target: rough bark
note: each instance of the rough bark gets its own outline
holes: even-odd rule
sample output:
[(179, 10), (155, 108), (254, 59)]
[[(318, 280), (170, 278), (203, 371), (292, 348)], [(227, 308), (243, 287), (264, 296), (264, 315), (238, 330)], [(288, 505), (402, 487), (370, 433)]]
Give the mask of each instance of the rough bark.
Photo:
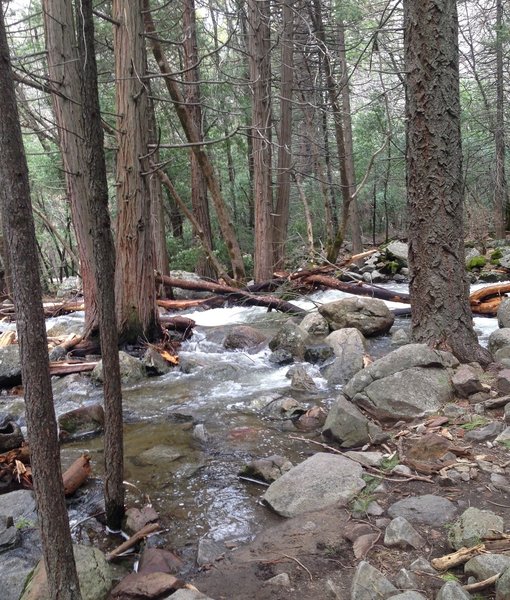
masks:
[(27, 166), (24, 153), (2, 10), (0, 10), (0, 128), (0, 178), (2, 182), (0, 193), (4, 231), (12, 268), (13, 286), (25, 397), (26, 415), (41, 536), (50, 595), (54, 600), (80, 600), (81, 596), (74, 560), (62, 479), (56, 421), (49, 373), (46, 335), (42, 304), (42, 291), (38, 271), (34, 266), (37, 262), (34, 221), (32, 216)]
[(496, 171), (495, 191), (496, 235), (497, 239), (505, 239), (506, 235), (506, 229), (510, 224), (510, 208), (508, 200), (508, 191), (505, 168), (506, 156), (505, 133), (505, 122), (504, 99), (505, 92), (504, 85), (503, 40), (504, 34), (503, 29), (503, 0), (497, 0), (496, 5), (496, 108), (495, 131)]
[(44, 0), (42, 4), (47, 53), (48, 75), (53, 87), (58, 93), (52, 94), (52, 99), (59, 140), (68, 197), (72, 215), (72, 220), (77, 242), (80, 261), (80, 272), (82, 279), (86, 310), (85, 317), (85, 331), (89, 332), (97, 327), (97, 295), (92, 264), (92, 240), (89, 234), (91, 226), (86, 209), (86, 204), (84, 200), (89, 192), (90, 183), (83, 169), (84, 160), (82, 140), (81, 113), (80, 63), (74, 24), (73, 3), (62, 0)]
[(83, 141), (85, 162), (83, 167), (88, 173), (90, 184), (87, 208), (92, 228), (94, 276), (98, 292), (99, 322), (99, 333), (104, 371), (104, 406), (105, 414), (104, 457), (105, 479), (104, 492), (107, 524), (113, 530), (120, 529), (124, 511), (123, 460), (123, 428), (122, 405), (114, 288), (115, 272), (115, 253), (108, 206), (108, 190), (97, 80), (97, 68), (95, 55), (93, 13), (92, 0), (79, 0), (78, 23), (80, 54), (84, 58), (82, 64), (82, 116), (84, 137)]
[[(203, 141), (202, 111), (199, 82), (198, 53), (197, 44), (195, 4), (194, 0), (185, 0), (183, 14), (183, 43), (184, 65), (185, 72), (184, 77), (186, 83), (184, 96), (189, 110), (190, 116), (199, 135)], [(208, 246), (210, 252), (213, 247), (213, 242), (207, 194), (207, 183), (195, 154), (191, 149), (190, 153), (191, 171), (191, 199), (193, 211), (203, 233), (204, 241)], [(206, 253), (201, 256), (196, 266), (196, 271), (200, 276), (210, 278), (214, 277), (214, 269), (209, 261), (208, 254)]]
[(293, 39), (294, 19), (294, 9), (290, 0), (281, 1), (283, 26), (281, 42), (280, 126), (278, 144), (278, 168), (275, 212), (273, 223), (274, 269), (283, 269), (285, 262), (285, 249), (289, 218), (290, 182), (292, 159), (291, 147), (292, 143), (292, 101), (294, 66), (293, 61), (294, 43)]
[(409, 229), (410, 292), (412, 309), (412, 334), (414, 340), (449, 349), (462, 361), (477, 361), (485, 364), (491, 360), (490, 354), (479, 346), (473, 327), (468, 298), (469, 293), (464, 259), (463, 211), (460, 124), (459, 73), (457, 33), (457, 13), (455, 0), (404, 0), (404, 50), (406, 75), (407, 170)]
[(250, 71), (250, 83), (252, 99), (252, 121), (251, 128), (253, 163), (253, 188), (255, 217), (254, 240), (254, 278), (257, 283), (271, 278), (273, 270), (273, 242), (272, 213), (273, 209), (271, 177), (272, 173), (271, 162), (271, 95), (270, 82), (271, 74), (270, 51), (270, 6), (268, 0), (247, 0), (248, 47)]
[(118, 134), (117, 169), (116, 179), (118, 212), (117, 217), (117, 246), (115, 286), (118, 331), (121, 342), (135, 342), (140, 339), (153, 340), (160, 336), (153, 272), (153, 254), (150, 195), (147, 179), (143, 177), (140, 157), (146, 156), (149, 141), (147, 117), (148, 105), (148, 90), (142, 79), (146, 66), (146, 57), (143, 33), (144, 25), (142, 14), (143, 0), (126, 3), (118, 0), (112, 2), (112, 17), (118, 25), (114, 25), (117, 130)]

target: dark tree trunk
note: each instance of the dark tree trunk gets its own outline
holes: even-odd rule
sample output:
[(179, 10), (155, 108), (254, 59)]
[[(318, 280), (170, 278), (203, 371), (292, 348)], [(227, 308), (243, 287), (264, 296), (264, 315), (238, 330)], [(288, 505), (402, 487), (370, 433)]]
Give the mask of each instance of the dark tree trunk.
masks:
[(79, 0), (78, 21), (80, 55), (88, 58), (82, 62), (82, 99), (83, 140), (85, 161), (83, 168), (88, 171), (90, 183), (89, 195), (83, 201), (88, 201), (86, 206), (92, 225), (93, 256), (94, 272), (98, 293), (99, 330), (104, 374), (105, 446), (104, 458), (105, 478), (105, 503), (107, 524), (112, 530), (120, 529), (124, 511), (123, 458), (123, 429), (122, 406), (114, 289), (115, 271), (115, 253), (108, 207), (108, 190), (100, 109), (97, 82), (97, 70), (95, 54), (92, 0)]
[(495, 134), (496, 166), (495, 205), (497, 211), (496, 218), (496, 236), (500, 239), (505, 239), (506, 235), (506, 229), (510, 224), (510, 208), (508, 200), (508, 191), (505, 168), (506, 158), (505, 129), (505, 122), (504, 99), (505, 94), (504, 75), (504, 62), (503, 41), (504, 37), (503, 24), (503, 0), (497, 0), (496, 5), (496, 107)]
[(464, 246), (460, 119), (458, 46), (457, 39), (457, 13), (455, 0), (404, 0), (404, 48), (406, 73), (407, 169), (409, 232), (410, 291), (412, 310), (412, 333), (414, 341), (425, 342), (439, 348), (449, 349), (462, 361), (491, 362), (490, 354), (479, 346), (472, 322), (464, 257)]
[(50, 597), (56, 600), (80, 600), (81, 596), (74, 560), (63, 486), (57, 430), (49, 371), (47, 342), (42, 304), (42, 293), (38, 270), (35, 266), (38, 262), (26, 160), (24, 154), (2, 10), (0, 9), (0, 152), (2, 159), (0, 163), (0, 195), (5, 239), (9, 251), (13, 280), (13, 290), (21, 357), (27, 424), (40, 529)]

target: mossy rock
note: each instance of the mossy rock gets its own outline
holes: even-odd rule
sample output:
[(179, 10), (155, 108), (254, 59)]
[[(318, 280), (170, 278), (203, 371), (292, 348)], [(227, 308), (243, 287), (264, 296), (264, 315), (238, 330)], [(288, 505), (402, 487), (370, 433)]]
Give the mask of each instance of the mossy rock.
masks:
[(500, 259), (502, 258), (503, 254), (500, 248), (496, 248), (492, 253), (490, 257), (490, 263), (493, 265), (499, 265), (500, 263)]
[(471, 270), (477, 268), (481, 268), (485, 266), (487, 262), (487, 259), (483, 256), (475, 256), (469, 260), (467, 266), (468, 270)]

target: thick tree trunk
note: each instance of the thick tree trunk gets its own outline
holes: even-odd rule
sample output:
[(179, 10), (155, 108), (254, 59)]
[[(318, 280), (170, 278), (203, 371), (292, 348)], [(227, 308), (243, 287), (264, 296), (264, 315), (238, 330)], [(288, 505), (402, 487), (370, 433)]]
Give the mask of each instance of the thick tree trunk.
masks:
[(510, 224), (510, 208), (508, 200), (508, 191), (505, 168), (506, 157), (504, 95), (505, 95), (504, 80), (503, 47), (503, 40), (504, 36), (503, 25), (503, 0), (497, 0), (496, 5), (496, 109), (495, 132), (496, 168), (495, 202), (496, 222), (496, 237), (499, 239), (505, 239), (506, 235), (506, 229)]
[[(194, 0), (185, 0), (183, 14), (183, 35), (184, 67), (185, 71), (184, 78), (186, 83), (184, 96), (189, 110), (191, 120), (192, 120), (201, 140), (203, 140), (202, 111), (200, 103), (200, 97), (198, 58), (195, 4)], [(199, 224), (209, 251), (213, 249), (213, 242), (207, 195), (207, 183), (195, 154), (191, 149), (190, 153), (191, 171), (191, 197), (193, 212)], [(199, 260), (196, 266), (196, 271), (201, 277), (214, 278), (214, 270), (205, 252)]]
[(123, 428), (122, 405), (114, 288), (115, 272), (115, 253), (108, 206), (108, 189), (103, 138), (97, 81), (97, 68), (95, 54), (92, 0), (78, 0), (78, 22), (80, 54), (88, 59), (82, 61), (82, 92), (83, 102), (82, 109), (83, 141), (85, 161), (83, 168), (87, 171), (90, 183), (89, 196), (83, 199), (92, 224), (92, 229), (94, 274), (98, 292), (99, 330), (104, 377), (104, 406), (105, 414), (104, 457), (105, 479), (104, 492), (107, 524), (112, 530), (120, 529), (124, 511), (123, 460)]
[(273, 203), (272, 199), (271, 106), (270, 20), (270, 9), (269, 0), (247, 0), (248, 45), (250, 72), (250, 82), (252, 97), (252, 121), (251, 130), (254, 176), (253, 187), (255, 218), (254, 241), (254, 278), (257, 283), (271, 278), (273, 270), (273, 225), (272, 221)]
[(278, 144), (278, 167), (275, 214), (273, 220), (274, 269), (284, 269), (285, 263), (285, 249), (289, 218), (290, 180), (292, 161), (292, 101), (294, 66), (293, 61), (294, 43), (293, 39), (294, 19), (294, 9), (290, 0), (283, 0), (282, 5), (282, 14), (283, 26), (281, 42), (280, 126)]
[(473, 327), (468, 298), (468, 285), (464, 263), (464, 243), (460, 124), (459, 76), (457, 33), (457, 13), (455, 0), (404, 0), (404, 48), (406, 73), (407, 169), (409, 232), (410, 291), (412, 310), (412, 334), (414, 340), (452, 351), (460, 360), (487, 363), (491, 360), (490, 354), (479, 346)]
[(97, 294), (92, 265), (92, 240), (90, 234), (91, 227), (84, 200), (89, 192), (90, 183), (83, 169), (84, 160), (82, 140), (83, 136), (81, 121), (80, 63), (74, 24), (73, 4), (64, 0), (43, 0), (42, 4), (48, 61), (48, 76), (58, 94), (52, 95), (55, 118), (59, 134), (60, 147), (73, 225), (77, 242), (80, 261), (80, 272), (82, 279), (86, 310), (85, 317), (85, 332), (88, 333), (97, 327), (98, 320), (97, 307)]
[(57, 600), (80, 600), (81, 596), (73, 554), (67, 511), (64, 496), (57, 429), (49, 372), (46, 333), (41, 299), (42, 295), (38, 269), (33, 267), (38, 263), (27, 169), (16, 102), (2, 8), (0, 10), (0, 154), (2, 158), (0, 162), (0, 197), (4, 223), (4, 233), (12, 265), (13, 290), (17, 319), (17, 330), (19, 339), (29, 442), (31, 446), (31, 458), (38, 511), (39, 528), (42, 541), (50, 598)]
[(153, 340), (160, 336), (153, 271), (154, 267), (151, 219), (151, 203), (148, 182), (142, 174), (142, 166), (140, 158), (147, 155), (149, 138), (147, 118), (148, 106), (148, 90), (142, 78), (145, 72), (146, 60), (144, 37), (144, 23), (142, 14), (143, 0), (134, 0), (128, 3), (114, 0), (112, 4), (112, 18), (118, 23), (114, 28), (117, 130), (118, 134), (117, 169), (117, 247), (115, 288), (118, 330), (121, 342), (135, 342), (140, 339)]

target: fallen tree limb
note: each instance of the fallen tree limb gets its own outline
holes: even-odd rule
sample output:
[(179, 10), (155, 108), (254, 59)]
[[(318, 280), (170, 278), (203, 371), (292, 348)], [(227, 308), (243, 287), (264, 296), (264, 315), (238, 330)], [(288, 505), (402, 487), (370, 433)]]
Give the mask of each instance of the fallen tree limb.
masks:
[(470, 592), (474, 592), (481, 591), (493, 585), (500, 577), (502, 573), (498, 573), (484, 580), (470, 584), (462, 586), (465, 591)]
[(50, 375), (61, 376), (75, 373), (88, 372), (92, 371), (98, 363), (97, 361), (95, 362), (65, 363), (63, 362), (50, 362), (49, 366), (50, 370)]
[(106, 560), (110, 561), (135, 545), (149, 535), (161, 529), (160, 525), (156, 523), (146, 525), (133, 535), (127, 540), (116, 548), (106, 556)]
[(484, 543), (468, 548), (464, 547), (453, 553), (436, 558), (431, 561), (433, 568), (439, 571), (445, 571), (465, 563), (474, 557), (486, 552), (486, 547)]
[(172, 277), (164, 276), (158, 274), (156, 277), (156, 282), (184, 289), (199, 291), (209, 291), (214, 294), (220, 294), (232, 299), (240, 301), (247, 305), (267, 307), (269, 309), (274, 309), (285, 313), (296, 314), (305, 314), (305, 310), (275, 296), (257, 296), (245, 291), (219, 283), (204, 281), (193, 281), (177, 279)]
[(66, 496), (73, 495), (86, 481), (91, 474), (92, 471), (90, 463), (91, 458), (90, 455), (84, 454), (72, 463), (72, 464), (63, 474), (64, 492)]

